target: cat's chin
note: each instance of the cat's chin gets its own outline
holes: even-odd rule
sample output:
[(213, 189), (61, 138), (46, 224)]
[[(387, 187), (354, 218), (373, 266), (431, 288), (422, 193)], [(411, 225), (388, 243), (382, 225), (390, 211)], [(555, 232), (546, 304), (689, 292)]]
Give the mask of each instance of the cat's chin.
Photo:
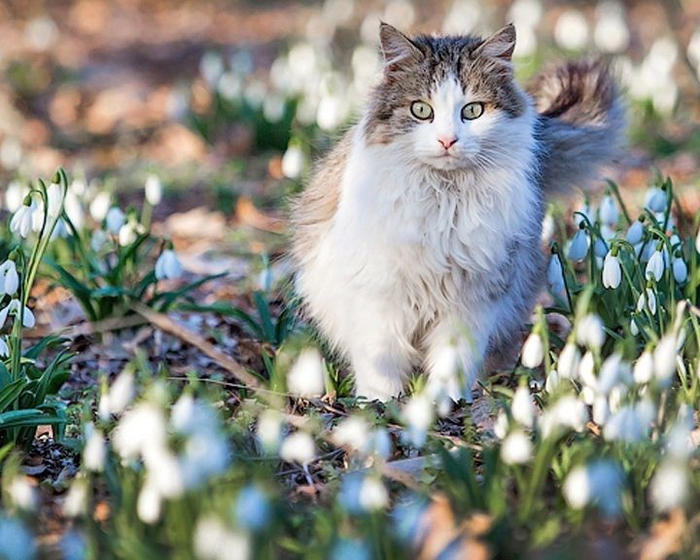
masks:
[(443, 171), (450, 171), (463, 168), (466, 166), (466, 162), (461, 158), (453, 156), (438, 156), (434, 157), (424, 159), (425, 164), (435, 169)]

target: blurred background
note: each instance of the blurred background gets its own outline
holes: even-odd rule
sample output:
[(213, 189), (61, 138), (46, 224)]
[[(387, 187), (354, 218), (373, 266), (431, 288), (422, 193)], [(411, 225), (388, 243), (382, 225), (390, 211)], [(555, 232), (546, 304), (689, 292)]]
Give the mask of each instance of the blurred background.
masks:
[(567, 2), (547, 0), (448, 0), (425, 2), (406, 0), (249, 1), (171, 0), (1, 0), (0, 9), (0, 184), (5, 196), (0, 200), (9, 210), (14, 205), (12, 183), (49, 175), (61, 164), (86, 183), (86, 193), (105, 187), (123, 194), (142, 189), (145, 176), (157, 172), (170, 193), (161, 213), (202, 203), (234, 214), (241, 196), (273, 215), (283, 215), (279, 208), (284, 196), (298, 188), (310, 162), (354, 116), (378, 72), (378, 22), (384, 20), (407, 32), (489, 33), (511, 20), (517, 27), (516, 67), (524, 82), (544, 63), (589, 53), (606, 53), (614, 58), (631, 106), (630, 151), (610, 173), (628, 187), (648, 184), (652, 165), (671, 175), (685, 192), (690, 211), (698, 210), (698, 165), (700, 157), (700, 0)]

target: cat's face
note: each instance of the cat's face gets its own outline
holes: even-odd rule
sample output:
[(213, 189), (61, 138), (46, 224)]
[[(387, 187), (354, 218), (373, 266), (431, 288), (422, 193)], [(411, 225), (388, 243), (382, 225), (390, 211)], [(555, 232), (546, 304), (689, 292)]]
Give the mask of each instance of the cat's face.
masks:
[(498, 165), (499, 155), (507, 157), (508, 138), (512, 136), (520, 116), (524, 113), (527, 101), (513, 79), (510, 59), (515, 43), (515, 30), (510, 25), (485, 40), (468, 37), (448, 37), (438, 38), (421, 36), (411, 40), (386, 23), (381, 25), (381, 40), (385, 61), (384, 79), (373, 96), (366, 128), (368, 142), (394, 145), (422, 164), (441, 170)]

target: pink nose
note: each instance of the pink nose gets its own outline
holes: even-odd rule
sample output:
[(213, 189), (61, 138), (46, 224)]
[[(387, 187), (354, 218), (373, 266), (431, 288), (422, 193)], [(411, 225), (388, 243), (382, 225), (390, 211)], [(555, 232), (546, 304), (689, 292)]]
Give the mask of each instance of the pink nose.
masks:
[(448, 136), (438, 137), (437, 139), (439, 143), (445, 150), (449, 150), (449, 148), (455, 144), (458, 140), (457, 136), (452, 135)]

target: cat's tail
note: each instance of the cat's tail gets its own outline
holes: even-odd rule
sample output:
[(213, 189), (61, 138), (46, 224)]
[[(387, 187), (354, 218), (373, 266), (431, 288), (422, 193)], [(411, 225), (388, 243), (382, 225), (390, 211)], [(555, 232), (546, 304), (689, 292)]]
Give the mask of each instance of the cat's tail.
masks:
[(541, 177), (543, 189), (547, 194), (567, 192), (573, 186), (585, 187), (597, 174), (600, 166), (612, 160), (621, 145), (625, 127), (625, 113), (619, 90), (608, 64), (600, 60), (572, 62), (545, 72), (538, 76), (529, 91), (535, 100), (540, 122), (539, 132), (542, 149)]

